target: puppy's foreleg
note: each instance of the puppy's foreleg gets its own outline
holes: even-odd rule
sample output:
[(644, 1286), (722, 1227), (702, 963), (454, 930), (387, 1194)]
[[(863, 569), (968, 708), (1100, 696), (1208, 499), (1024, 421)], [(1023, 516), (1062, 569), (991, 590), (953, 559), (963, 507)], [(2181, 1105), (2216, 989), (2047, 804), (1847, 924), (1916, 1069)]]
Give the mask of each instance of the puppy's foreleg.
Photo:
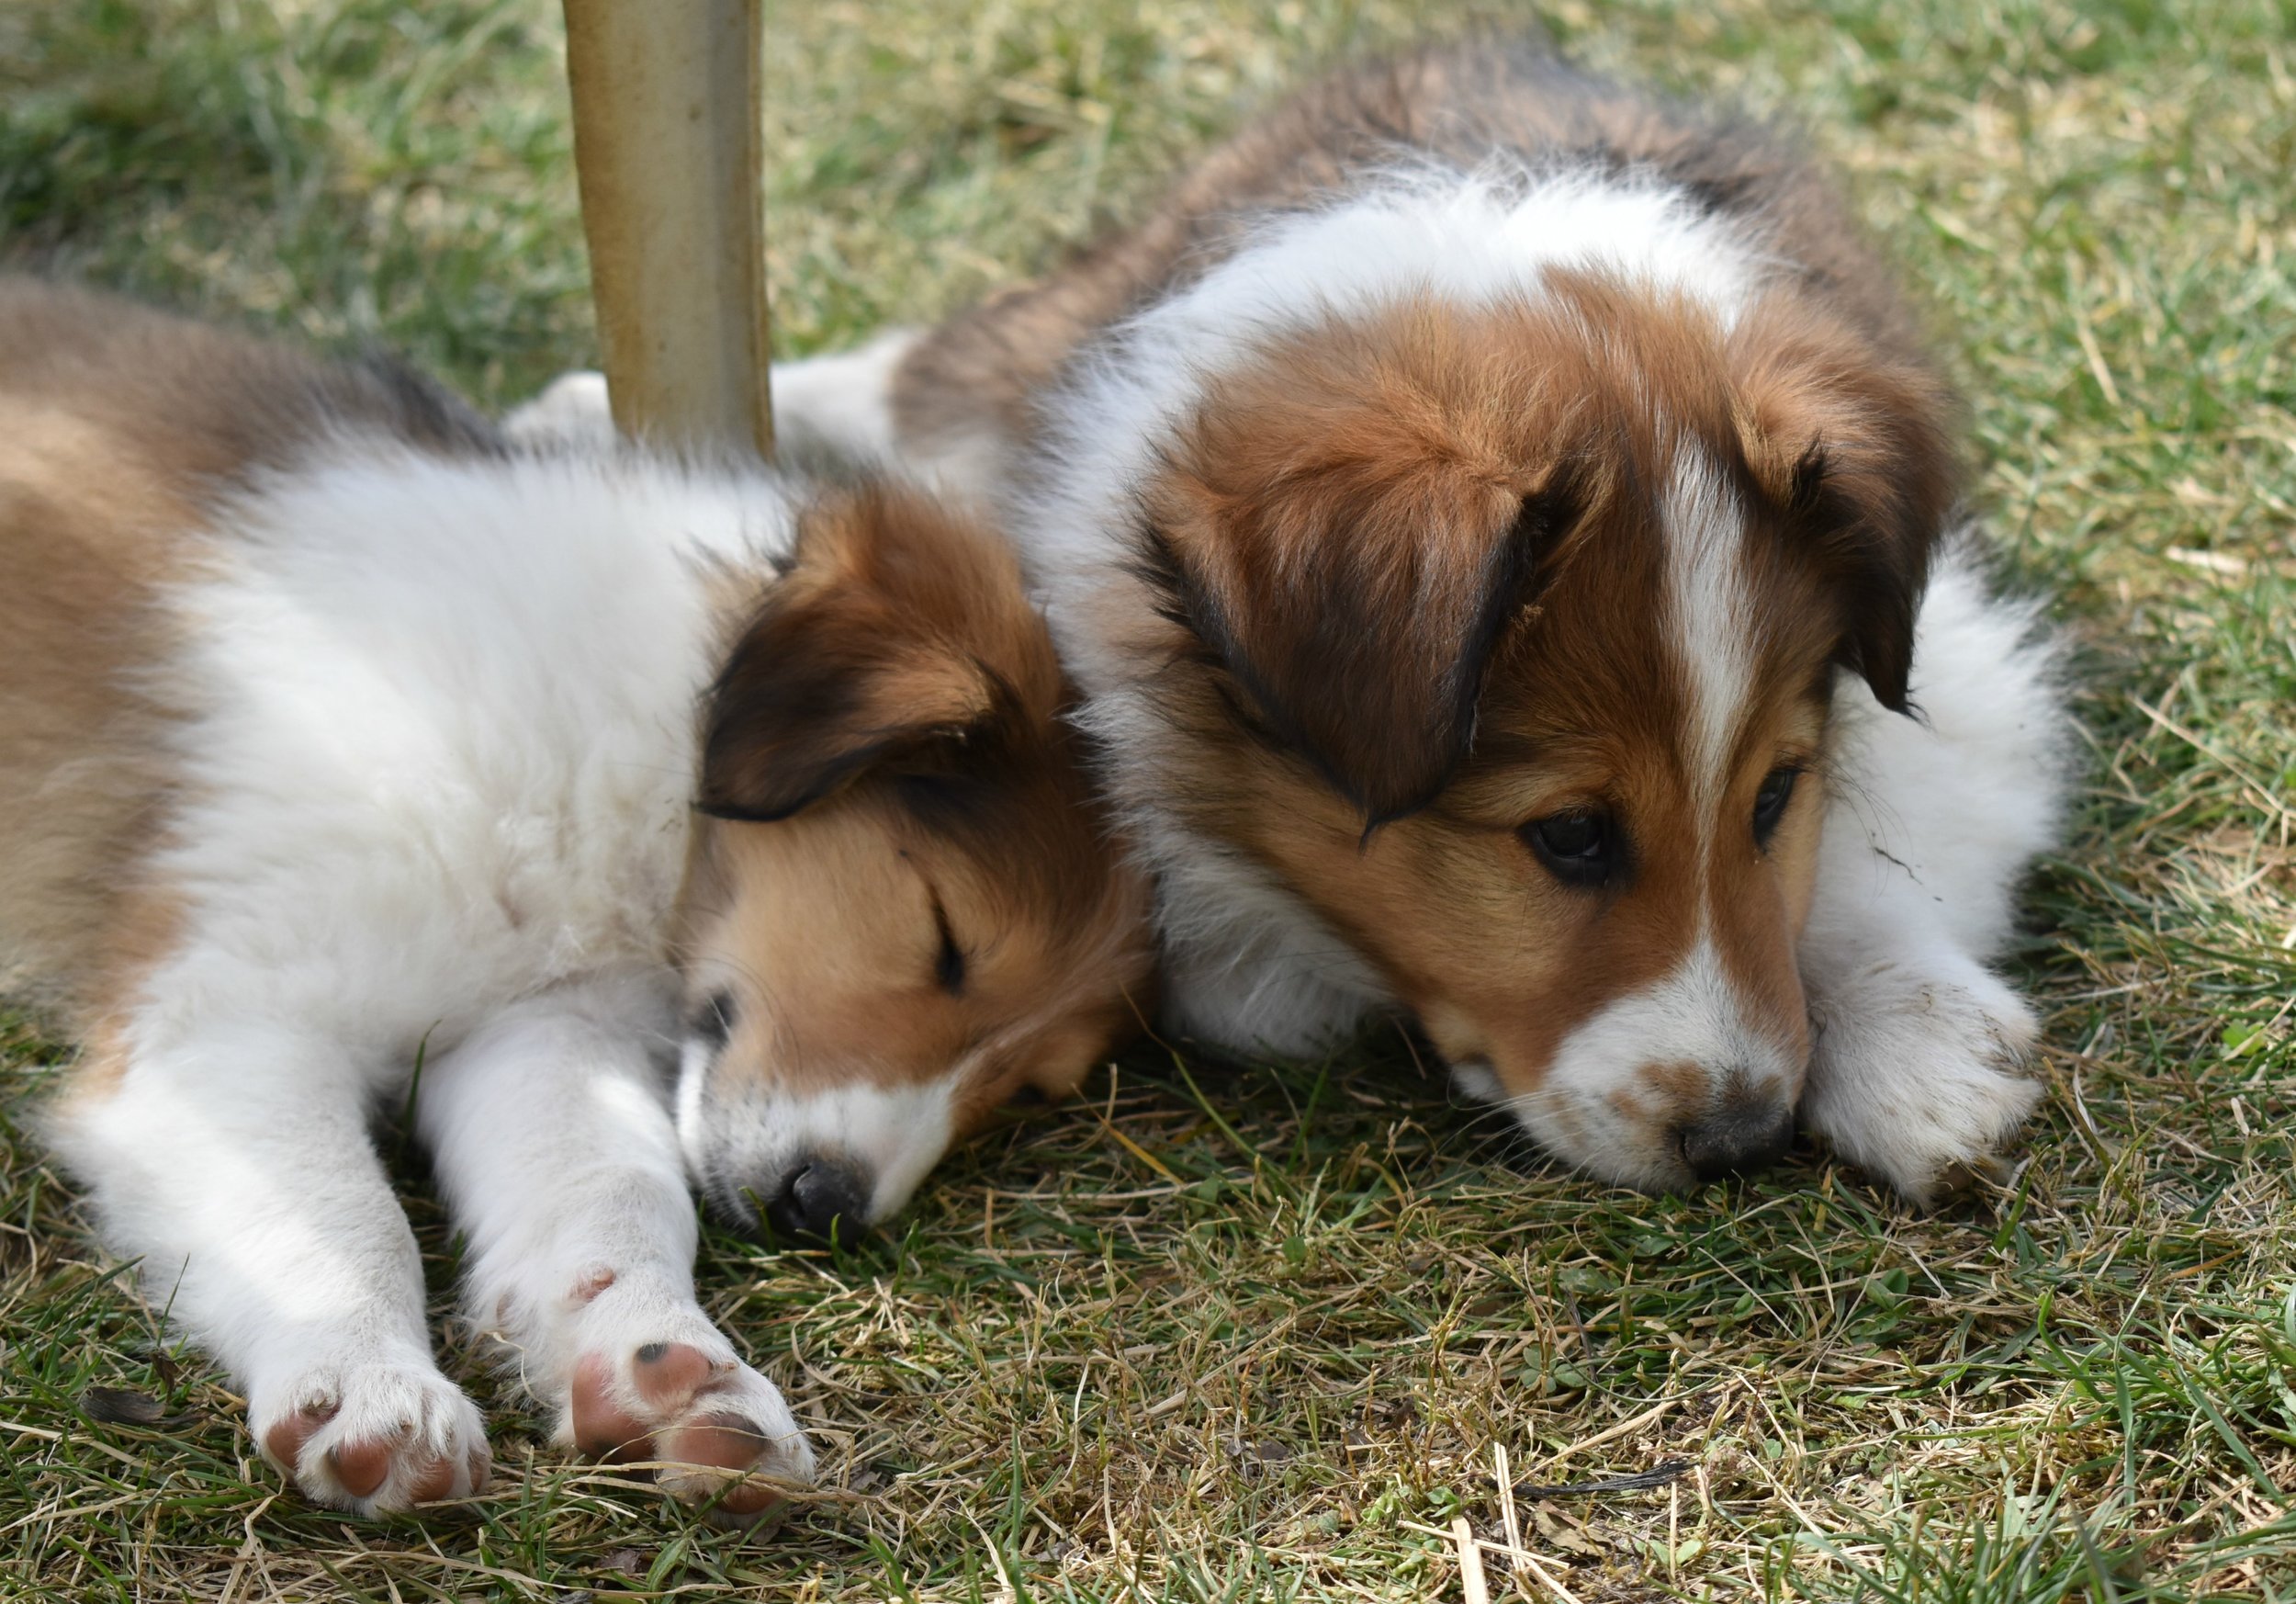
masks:
[[(856, 349), (772, 365), (770, 386), (780, 435), (778, 448), (783, 459), (822, 466), (889, 466), (903, 460), (893, 409), (894, 373), (918, 336), (915, 330), (896, 329), (879, 333)], [(924, 464), (907, 460), (903, 465), (912, 471), (922, 470)]]
[(558, 376), (534, 399), (510, 411), (501, 421), (504, 433), (516, 442), (530, 446), (593, 449), (612, 446), (617, 438), (604, 374), (592, 370), (571, 370)]
[(256, 1445), (313, 1500), (366, 1514), (466, 1495), (484, 1485), (490, 1463), (483, 1422), (473, 1404), (435, 1367), (426, 1327), (423, 1278), (417, 1247), (367, 1134), (366, 1084), (338, 1047), (287, 1031), (242, 1028), (176, 1038), (160, 1048), (126, 1042), (98, 1049), (53, 1119), (52, 1133), (70, 1166), (88, 1182), (113, 1248), (139, 1259), (152, 1297), (223, 1365), (246, 1394)]
[(1920, 616), (1912, 690), (1918, 718), (1885, 713), (1846, 675), (1838, 695), (1835, 768), (1814, 906), (1798, 954), (1817, 1034), (1803, 1112), (1805, 1124), (1837, 1150), (1916, 1202), (1928, 1202), (1961, 1170), (1986, 1169), (2036, 1104), (2040, 1088), (2017, 1071), (2037, 1032), (2032, 1009), (1987, 966), (2011, 935), (2014, 891), (2032, 860), (2055, 840), (2069, 774), (2069, 727), (2052, 679), (2051, 649), (2034, 638), (2032, 608), (1990, 598), (1974, 551), (1960, 543), (1941, 562)]
[[(928, 476), (933, 465), (913, 459), (903, 462), (892, 407), (893, 373), (917, 337), (916, 331), (898, 329), (881, 333), (854, 350), (772, 365), (769, 376), (779, 458), (783, 464), (821, 471), (901, 465), (918, 478)], [(616, 437), (606, 378), (595, 370), (571, 370), (557, 377), (533, 400), (511, 411), (503, 419), (504, 431), (520, 443), (546, 448), (594, 448), (612, 445)]]
[(696, 1302), (692, 1271), (699, 1235), (663, 1082), (648, 1047), (663, 1044), (666, 1016), (656, 987), (638, 982), (566, 988), (501, 1013), (425, 1072), (416, 1114), (441, 1186), (469, 1240), (468, 1300), (475, 1320), (511, 1350), (528, 1389), (557, 1411), (558, 1438), (594, 1456), (680, 1463), (659, 1479), (676, 1496), (737, 1518), (753, 1516), (777, 1500), (768, 1485), (732, 1485), (735, 1473), (758, 1472), (784, 1482), (810, 1479), (813, 1453), (775, 1387), (746, 1364)]

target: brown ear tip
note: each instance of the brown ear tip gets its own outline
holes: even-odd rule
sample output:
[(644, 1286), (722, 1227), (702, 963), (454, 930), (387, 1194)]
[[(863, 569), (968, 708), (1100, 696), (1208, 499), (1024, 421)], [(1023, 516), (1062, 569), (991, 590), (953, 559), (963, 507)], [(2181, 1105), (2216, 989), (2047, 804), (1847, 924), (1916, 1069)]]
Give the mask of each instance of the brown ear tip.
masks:
[(1894, 643), (1878, 651), (1870, 641), (1862, 642), (1852, 639), (1840, 661), (1863, 680), (1876, 703), (1890, 712), (1910, 716), (1910, 650), (1901, 650)]

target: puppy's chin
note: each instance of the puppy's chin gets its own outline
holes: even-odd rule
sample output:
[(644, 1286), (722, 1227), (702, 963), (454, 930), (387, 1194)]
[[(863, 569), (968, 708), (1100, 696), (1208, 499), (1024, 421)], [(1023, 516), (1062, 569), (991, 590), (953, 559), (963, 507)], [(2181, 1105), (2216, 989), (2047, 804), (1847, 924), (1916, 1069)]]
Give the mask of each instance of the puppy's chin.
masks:
[(1507, 1101), (1506, 1094), (1489, 1061), (1477, 1056), (1450, 1062), (1449, 1067), (1453, 1088), (1463, 1097), (1474, 1102), (1487, 1104)]
[(1601, 1122), (1566, 1095), (1544, 1089), (1518, 1094), (1509, 1092), (1487, 1058), (1461, 1059), (1450, 1065), (1451, 1086), (1458, 1097), (1509, 1115), (1515, 1128), (1544, 1154), (1574, 1169), (1605, 1182), (1653, 1193), (1683, 1190), (1695, 1180), (1675, 1148), (1656, 1135), (1647, 1137), (1610, 1128), (1600, 1141), (1589, 1135)]

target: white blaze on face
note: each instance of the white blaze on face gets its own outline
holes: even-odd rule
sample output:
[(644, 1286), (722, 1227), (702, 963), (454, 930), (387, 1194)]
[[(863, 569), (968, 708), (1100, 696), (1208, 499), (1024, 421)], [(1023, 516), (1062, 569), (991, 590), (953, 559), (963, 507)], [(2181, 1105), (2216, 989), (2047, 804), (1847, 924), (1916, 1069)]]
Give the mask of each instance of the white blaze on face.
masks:
[(1728, 779), (1730, 755), (1751, 689), (1754, 652), (1752, 599), (1745, 570), (1743, 514), (1718, 469), (1697, 446), (1683, 442), (1660, 511), (1665, 545), (1670, 627), (1667, 638), (1675, 644), (1688, 701), (1683, 755), (1697, 816), (1702, 869), (1710, 852), (1715, 818)]
[(1754, 680), (1753, 606), (1744, 562), (1745, 519), (1717, 467), (1695, 446), (1684, 441), (1659, 509), (1666, 565), (1665, 637), (1674, 648), (1684, 701), (1681, 754), (1691, 813), (1682, 823), (1696, 832), (1695, 926), (1685, 932), (1686, 954), (1668, 975), (1644, 989), (1615, 1000), (1564, 1037), (1537, 1091), (1508, 1101), (1526, 1128), (1562, 1155), (1612, 1179), (1637, 1183), (1665, 1180), (1681, 1169), (1680, 1155), (1655, 1098), (1650, 1118), (1637, 1118), (1645, 1067), (1690, 1066), (1706, 1076), (1710, 1110), (1730, 1100), (1778, 1098), (1791, 1091), (1797, 1071), (1780, 1046), (1750, 1024), (1750, 1011), (1716, 948), (1708, 871), (1723, 820), (1733, 754)]

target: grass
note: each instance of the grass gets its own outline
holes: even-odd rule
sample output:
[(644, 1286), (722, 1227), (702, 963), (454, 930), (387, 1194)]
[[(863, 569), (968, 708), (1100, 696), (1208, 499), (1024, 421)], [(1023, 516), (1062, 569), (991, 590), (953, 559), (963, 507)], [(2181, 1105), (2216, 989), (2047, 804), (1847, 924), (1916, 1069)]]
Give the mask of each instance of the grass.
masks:
[[(2053, 592), (2080, 647), (2092, 772), (2068, 845), (2040, 876), (2018, 972), (2047, 1012), (2049, 1103), (2012, 1189), (1925, 1217), (1907, 1214), (1810, 1153), (1761, 1181), (1660, 1200), (1601, 1190), (1491, 1139), (1390, 1039), (1333, 1064), (1233, 1071), (1142, 1048), (1071, 1110), (999, 1134), (952, 1159), (891, 1239), (834, 1259), (707, 1241), (704, 1295), (819, 1433), (833, 1490), (761, 1542), (714, 1533), (613, 1474), (549, 1452), (516, 1396), (456, 1356), (496, 1423), (497, 1490), (447, 1521), (358, 1525), (300, 1506), (253, 1456), (231, 1397), (107, 1269), (25, 1124), (58, 1055), (17, 1027), (0, 1061), (0, 1596), (53, 1598), (1410, 1599), (1464, 1596), (1451, 1523), (1536, 1553), (1544, 1575), (1486, 1555), (1493, 1597), (1914, 1601), (2296, 1599), (2296, 15), (2277, 1), (1561, 2), (1542, 16), (1581, 57), (1793, 116), (1851, 175), (1864, 211), (1926, 299), (1971, 404), (1986, 505), (2020, 572)], [(0, 261), (42, 263), (332, 346), (379, 338), (498, 404), (592, 356), (553, 8), (546, 0), (38, 0), (0, 9)], [(1078, 241), (1237, 114), (1319, 60), (1469, 19), (1456, 5), (1221, 0), (824, 0), (773, 8), (774, 290), (784, 352), (837, 346), (887, 321), (929, 319)], [(1678, 1456), (1694, 1468), (1664, 1488), (1535, 1502), (1501, 1487), (1625, 1475)], [(414, 1174), (408, 1180), (444, 1315), (456, 1249)], [(83, 1410), (90, 1385), (158, 1397), (157, 1425), (97, 1424)]]

